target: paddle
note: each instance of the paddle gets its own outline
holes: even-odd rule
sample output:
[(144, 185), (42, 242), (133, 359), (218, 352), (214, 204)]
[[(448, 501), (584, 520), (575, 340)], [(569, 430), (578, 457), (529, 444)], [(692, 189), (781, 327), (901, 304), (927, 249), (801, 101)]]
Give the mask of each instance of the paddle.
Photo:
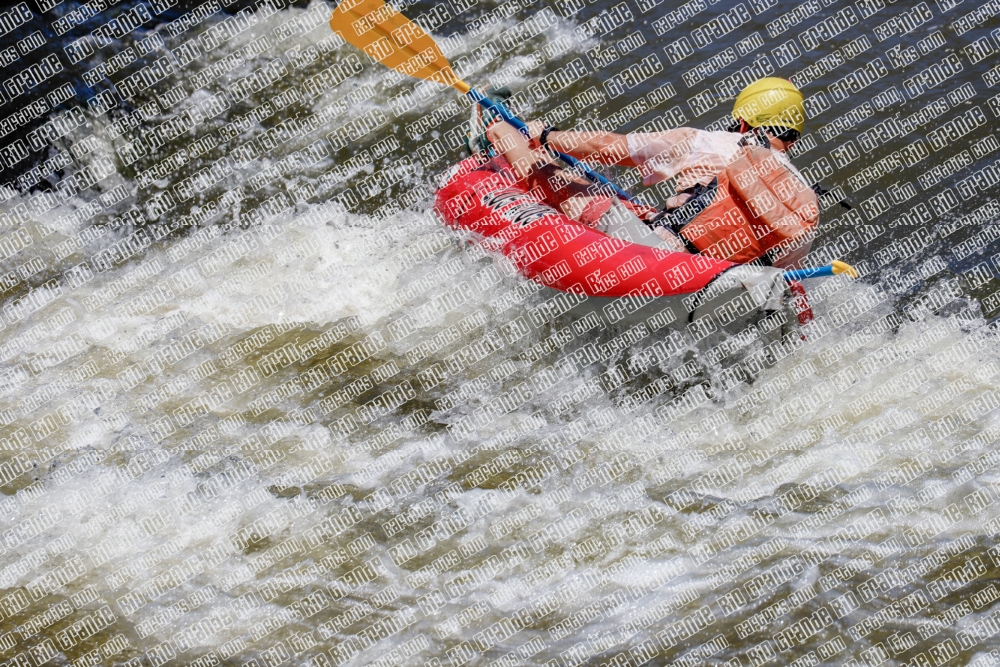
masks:
[(858, 278), (859, 274), (853, 267), (841, 261), (834, 261), (827, 266), (786, 271), (783, 275), (787, 281), (799, 280), (807, 278), (836, 275), (844, 273), (853, 278)]
[[(362, 50), (374, 60), (401, 73), (415, 78), (434, 81), (451, 87), (468, 96), (482, 106), (495, 113), (527, 137), (529, 133), (527, 126), (503, 105), (490, 100), (458, 77), (432, 37), (417, 25), (381, 0), (341, 0), (330, 19), (331, 28), (347, 42)], [(575, 158), (560, 152), (556, 152), (559, 158), (594, 182), (611, 189), (621, 198), (643, 205), (622, 189)]]

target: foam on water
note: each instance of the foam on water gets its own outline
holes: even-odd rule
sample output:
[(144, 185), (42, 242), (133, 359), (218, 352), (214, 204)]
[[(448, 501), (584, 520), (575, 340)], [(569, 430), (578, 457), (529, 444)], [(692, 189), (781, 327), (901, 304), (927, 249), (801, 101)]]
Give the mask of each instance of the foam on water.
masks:
[[(355, 316), (360, 327), (345, 343), (381, 330), (389, 343), (365, 369), (396, 363), (394, 378), (415, 385), (426, 364), (406, 364), (405, 354), (415, 341), (396, 342), (388, 330), (393, 292), (451, 259), (461, 266), (443, 285), (472, 280), (491, 267), (491, 260), (460, 253), (455, 235), (444, 252), (409, 270), (398, 269), (399, 252), (439, 233), (431, 216), (402, 213), (381, 223), (408, 230), (397, 242), (373, 253), (368, 229), (379, 224), (329, 208), (274, 222), (278, 234), (143, 316), (110, 317), (74, 307), (75, 320), (24, 354), (41, 354), (54, 341), (80, 337), (86, 344), (74, 358), (28, 379), (7, 395), (2, 409), (17, 410), (21, 397), (42, 391), (68, 370), (95, 365), (98, 373), (9, 426), (23, 429), (54, 407), (114, 389), (114, 373), (213, 323), (241, 323), (165, 372), (151, 375), (65, 424), (48, 440), (78, 451), (58, 454), (8, 506), (5, 530), (45, 510), (54, 514), (38, 535), (7, 551), (12, 563), (67, 535), (76, 543), (46, 561), (46, 568), (83, 563), (86, 571), (65, 586), (64, 594), (93, 590), (118, 606), (130, 604), (123, 592), (142, 583), (185, 579), (115, 624), (114, 631), (142, 628), (137, 646), (147, 650), (197, 622), (232, 623), (213, 635), (191, 634), (191, 655), (214, 650), (263, 651), (277, 640), (320, 626), (327, 616), (300, 618), (274, 634), (262, 632), (319, 584), (344, 587), (342, 575), (379, 556), (378, 586), (345, 591), (339, 603), (345, 613), (382, 588), (399, 595), (385, 607), (404, 614), (462, 572), (475, 572), (502, 553), (506, 567), (473, 590), (455, 595), (442, 612), (419, 614), (401, 638), (431, 638), (424, 655), (439, 655), (530, 603), (559, 599), (559, 607), (504, 644), (509, 651), (537, 636), (546, 648), (525, 662), (540, 664), (597, 632), (609, 646), (623, 618), (659, 603), (682, 599), (674, 614), (688, 614), (731, 590), (713, 585), (717, 571), (751, 557), (745, 576), (758, 576), (771, 562), (816, 550), (838, 563), (879, 552), (881, 540), (919, 530), (969, 491), (951, 484), (950, 473), (982, 454), (992, 441), (966, 445), (965, 439), (983, 428), (975, 421), (942, 438), (927, 436), (957, 406), (992, 386), (996, 339), (980, 320), (930, 315), (899, 328), (865, 336), (862, 327), (893, 315), (884, 303), (845, 327), (829, 327), (833, 311), (877, 291), (860, 284), (835, 292), (816, 307), (828, 330), (755, 380), (724, 392), (643, 437), (622, 438), (620, 430), (655, 416), (673, 396), (661, 396), (636, 411), (626, 411), (603, 391), (583, 397), (569, 419), (547, 408), (608, 366), (582, 369), (463, 439), (450, 439), (440, 427), (457, 415), (471, 416), (550, 364), (525, 362), (519, 353), (549, 332), (544, 329), (452, 379), (419, 403), (485, 377), (450, 410), (425, 409), (431, 419), (375, 453), (362, 450), (356, 437), (331, 430), (329, 421), (290, 423), (268, 444), (278, 414), (316, 405), (327, 391), (288, 397), (247, 423), (230, 419), (310, 365), (263, 378), (260, 385), (208, 410), (194, 425), (154, 441), (153, 420), (211, 392), (223, 379), (234, 384), (233, 368), (178, 383), (206, 362), (225, 358), (233, 343), (276, 324), (291, 327), (265, 346), (264, 354)], [(472, 517), (454, 536), (437, 539), (416, 562), (425, 565), (458, 550), (465, 558), (415, 581), (413, 562), (395, 564), (401, 539), (385, 540), (377, 523), (421, 505), (431, 519)], [(489, 306), (521, 281), (508, 275), (438, 321), (430, 318), (414, 337), (425, 341)], [(764, 520), (777, 493), (809, 483), (838, 470), (815, 507)], [(384, 501), (385, 488), (440, 455), (468, 459), (443, 478)], [(480, 488), (461, 483), (498, 454), (509, 455), (499, 479), (541, 465), (550, 471), (541, 481), (503, 492), (489, 471)], [(179, 242), (146, 253), (140, 262), (108, 271), (71, 294), (80, 304), (146, 263), (168, 262)], [(233, 231), (189, 252), (184, 265), (201, 267), (249, 234)], [(934, 545), (977, 531), (983, 517), (963, 512), (957, 522), (934, 534)], [(922, 415), (915, 407), (923, 397), (957, 383), (963, 392)], [(318, 526), (347, 512), (359, 522), (323, 539)], [(249, 300), (267, 295), (278, 283), (287, 288), (271, 308), (247, 311)], [(852, 501), (832, 521), (808, 525), (808, 517), (835, 506), (838, 498)], [(93, 455), (103, 459), (63, 482), (56, 471)], [(878, 392), (917, 370), (927, 377), (920, 387)], [(488, 609), (457, 632), (446, 621), (462, 610)], [(936, 546), (914, 549), (900, 547), (880, 562), (908, 561)], [(559, 536), (534, 552), (524, 542), (554, 525)], [(192, 596), (207, 600), (177, 621), (170, 607)], [(894, 514), (892, 497), (924, 499), (916, 512)], [(129, 295), (139, 295), (173, 272), (169, 269), (131, 285)], [(263, 261), (269, 268), (268, 279), (232, 281)], [(245, 549), (218, 549), (219, 535), (244, 535)], [(8, 582), (40, 591), (35, 567)], [(344, 562), (318, 574), (307, 565), (343, 553)], [(352, 626), (338, 628), (318, 645), (333, 651)], [(399, 536), (427, 541), (425, 517)], [(65, 307), (60, 302), (33, 314), (32, 323), (47, 320)], [(471, 341), (504, 318), (493, 316), (457, 345)], [(150, 327), (170, 328), (158, 342), (142, 344)], [(487, 370), (511, 361), (508, 377), (494, 381)], [(820, 576), (813, 565), (795, 576), (803, 586)], [(573, 442), (569, 430), (585, 419), (593, 426)], [(331, 382), (339, 389), (364, 374), (352, 372)], [(720, 533), (736, 544), (715, 554), (703, 550), (720, 546)], [(627, 643), (659, 633), (663, 620)], [(404, 312), (428, 303), (425, 295), (410, 302)], [(797, 400), (800, 409), (768, 421)], [(112, 366), (105, 355), (118, 351), (126, 356)], [(748, 436), (765, 429), (773, 431), (756, 443)], [(323, 460), (319, 476), (302, 468)], [(146, 396), (164, 396), (151, 410)], [(835, 598), (836, 589), (809, 603)], [(254, 587), (274, 594), (256, 599)], [(862, 361), (881, 353), (877, 366)], [(523, 307), (542, 303), (533, 294)]]

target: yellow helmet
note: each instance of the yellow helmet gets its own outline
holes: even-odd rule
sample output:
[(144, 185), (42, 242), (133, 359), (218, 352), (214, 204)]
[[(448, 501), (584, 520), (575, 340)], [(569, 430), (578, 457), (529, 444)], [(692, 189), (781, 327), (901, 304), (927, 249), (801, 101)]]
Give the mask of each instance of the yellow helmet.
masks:
[(804, 130), (805, 112), (802, 93), (790, 81), (775, 77), (766, 77), (753, 82), (742, 90), (736, 100), (733, 111), (734, 119), (744, 119), (751, 127), (782, 127), (796, 130), (800, 133)]

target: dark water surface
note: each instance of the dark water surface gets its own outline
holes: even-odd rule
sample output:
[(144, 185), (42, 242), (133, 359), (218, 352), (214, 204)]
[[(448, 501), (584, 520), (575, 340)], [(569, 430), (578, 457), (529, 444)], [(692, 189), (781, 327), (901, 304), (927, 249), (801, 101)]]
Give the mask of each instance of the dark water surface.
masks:
[[(477, 87), (509, 85), (517, 112), (567, 128), (662, 129), (683, 125), (721, 130), (741, 86), (763, 74), (790, 78), (803, 90), (810, 119), (793, 161), (829, 190), (813, 260), (843, 259), (862, 269), (862, 280), (824, 279), (809, 284), (817, 321), (803, 344), (772, 350), (770, 366), (736, 365), (669, 328), (655, 303), (632, 336), (604, 321), (590, 329), (575, 323), (501, 259), (442, 226), (429, 211), (436, 178), (461, 156), (469, 103), (452, 91), (393, 75), (333, 36), (326, 23), (333, 5), (117, 3), (59, 35), (84, 10), (67, 0), (6, 33), (2, 117), (20, 124), (0, 140), (3, 171), (0, 362), (0, 664), (271, 665), (960, 665), (997, 663), (997, 461), (1000, 343), (989, 321), (1000, 312), (996, 230), (999, 11), (994, 2), (741, 2), (416, 2), (402, 10), (431, 28), (462, 77)], [(633, 174), (616, 170), (619, 181), (656, 204), (670, 193), (669, 183), (642, 191)], [(43, 62), (55, 55), (63, 69), (43, 81)], [(126, 36), (107, 22), (142, 24)]]

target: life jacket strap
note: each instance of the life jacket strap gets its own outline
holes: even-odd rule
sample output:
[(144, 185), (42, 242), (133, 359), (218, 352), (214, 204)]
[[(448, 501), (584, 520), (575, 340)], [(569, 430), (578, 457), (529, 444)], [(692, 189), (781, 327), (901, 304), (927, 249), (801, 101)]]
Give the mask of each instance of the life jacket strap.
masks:
[(693, 220), (711, 204), (715, 197), (718, 189), (718, 178), (716, 177), (707, 185), (697, 184), (680, 192), (692, 195), (681, 207), (671, 208), (666, 207), (647, 223), (651, 228), (664, 227), (671, 231), (680, 238), (689, 252), (696, 254), (700, 251), (682, 233), (683, 228)]
[[(818, 199), (823, 202), (822, 197), (831, 192), (831, 191), (823, 187), (819, 182), (811, 186), (811, 188), (815, 193)], [(852, 210), (853, 206), (845, 199), (837, 202), (840, 206), (846, 210)]]
[(738, 146), (749, 146), (754, 145), (769, 149), (773, 149), (765, 132), (760, 128), (753, 128), (752, 130), (744, 134), (738, 144)]

